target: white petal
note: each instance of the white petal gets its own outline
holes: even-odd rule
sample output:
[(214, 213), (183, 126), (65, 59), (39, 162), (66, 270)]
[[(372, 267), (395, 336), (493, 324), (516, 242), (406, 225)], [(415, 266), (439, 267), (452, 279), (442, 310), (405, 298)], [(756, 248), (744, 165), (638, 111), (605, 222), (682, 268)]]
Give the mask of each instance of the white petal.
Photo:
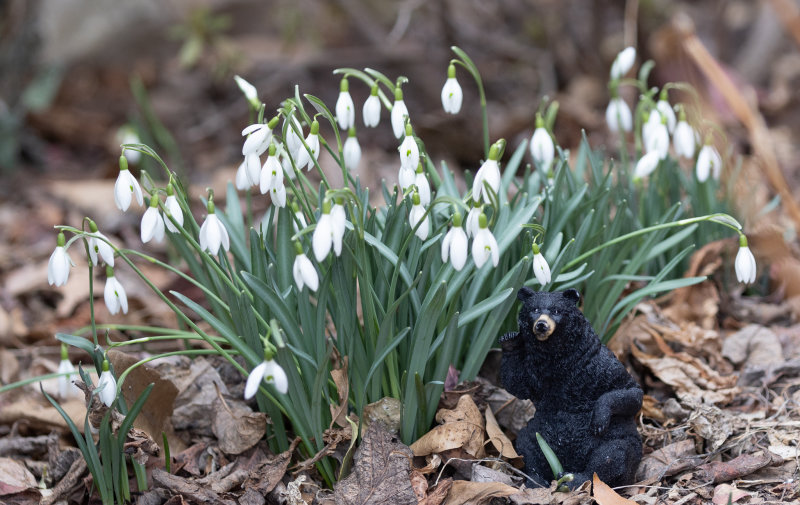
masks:
[(450, 245), (451, 249), (451, 263), (456, 271), (461, 271), (465, 265), (467, 260), (468, 246), (468, 240), (466, 234), (463, 229), (459, 227), (460, 228), (455, 228), (452, 241)]
[(354, 103), (349, 92), (343, 91), (340, 93), (335, 106), (336, 118), (340, 128), (346, 132), (350, 127), (354, 125), (355, 115)]
[(63, 285), (67, 283), (70, 271), (70, 267), (72, 262), (67, 253), (65, 247), (56, 247), (49, 259), (48, 266), (48, 282), (50, 285), (59, 286)]
[(328, 255), (332, 246), (333, 234), (331, 218), (330, 214), (322, 214), (313, 233), (312, 242), (312, 247), (315, 257), (318, 262), (322, 262)]
[[(179, 203), (175, 195), (168, 195), (165, 202), (165, 207), (168, 212), (181, 227), (184, 222), (184, 217)], [(173, 225), (171, 220), (165, 216), (165, 222), (167, 229), (171, 232), (175, 233), (179, 232), (178, 228)]]
[(456, 78), (448, 78), (443, 86), (441, 94), (442, 105), (445, 112), (452, 114), (458, 114), (461, 108), (463, 97), (463, 92), (461, 87)]
[(260, 160), (259, 155), (255, 153), (252, 153), (245, 156), (247, 180), (248, 182), (248, 187), (260, 184), (259, 183), (261, 168), (261, 164)]
[(371, 94), (365, 102), (363, 109), (363, 119), (366, 127), (376, 127), (379, 123), (380, 119), (381, 105), (379, 97)]
[(266, 362), (267, 366), (264, 375), (268, 383), (272, 383), (278, 392), (282, 394), (286, 394), (288, 390), (288, 379), (284, 370), (273, 360)]
[(59, 364), (58, 373), (68, 373), (71, 375), (66, 375), (58, 378), (58, 389), (60, 398), (64, 399), (70, 396), (75, 396), (81, 391), (78, 387), (71, 383), (71, 378), (75, 373), (75, 368), (68, 359), (62, 359)]
[(391, 123), (395, 137), (399, 139), (403, 136), (405, 129), (405, 122), (408, 115), (408, 110), (403, 100), (395, 100), (391, 113)]
[(128, 179), (125, 175), (130, 175), (129, 170), (122, 170), (119, 174), (114, 187), (114, 193), (115, 203), (120, 210), (125, 211), (129, 208), (131, 201), (132, 193)]
[(103, 371), (99, 378), (96, 390), (99, 390), (98, 395), (99, 399), (108, 407), (112, 405), (116, 397), (116, 381), (110, 371)]
[(649, 176), (657, 167), (660, 160), (659, 153), (655, 151), (651, 151), (644, 155), (637, 163), (634, 172), (634, 179), (640, 179)]
[(612, 98), (606, 110), (606, 119), (609, 129), (614, 132), (626, 131), (631, 131), (632, 127), (632, 113), (626, 102), (620, 98)]
[(756, 275), (756, 266), (755, 259), (748, 246), (740, 247), (735, 260), (735, 270), (738, 281), (747, 284), (755, 283)]
[(267, 362), (262, 362), (253, 369), (249, 375), (246, 382), (244, 394), (244, 398), (247, 400), (251, 399), (256, 393), (264, 377), (267, 367)]
[(415, 171), (409, 167), (401, 167), (398, 174), (398, 182), (400, 186), (404, 191), (414, 184), (415, 178)]
[(486, 238), (482, 228), (475, 236), (472, 247), (472, 253), (473, 259), (477, 268), (481, 268), (488, 259), (489, 255), (489, 252), (486, 248)]
[(350, 171), (353, 171), (357, 170), (362, 154), (360, 146), (356, 137), (348, 137), (343, 146), (343, 154), (345, 167)]
[(431, 199), (431, 192), (430, 185), (426, 176), (423, 171), (423, 173), (415, 173), (415, 178), (414, 183), (417, 188), (418, 193), (420, 197), (420, 201), (421, 205), (426, 206), (430, 205)]
[(534, 274), (537, 280), (541, 285), (545, 285), (551, 281), (551, 273), (550, 268), (542, 253), (534, 254), (533, 265)]
[(676, 125), (673, 136), (673, 143), (676, 153), (680, 156), (687, 158), (691, 158), (694, 156), (696, 148), (694, 131), (688, 123), (684, 121), (680, 121)]
[(555, 149), (552, 139), (547, 131), (543, 128), (536, 128), (532, 137), (530, 147), (532, 156), (534, 160), (541, 169), (547, 171), (554, 159)]
[(635, 62), (636, 52), (635, 48), (631, 47), (627, 47), (619, 53), (612, 64), (610, 72), (610, 76), (612, 80), (617, 80), (626, 75), (630, 70)]
[(218, 253), (221, 243), (220, 231), (217, 225), (218, 219), (216, 214), (209, 214), (200, 229), (200, 242), (201, 248), (209, 251), (213, 255), (219, 254)]
[[(259, 128), (254, 128), (248, 132), (249, 134), (244, 143), (242, 149), (242, 154), (246, 156), (251, 153), (255, 153), (264, 142), (267, 137), (271, 137), (271, 131), (267, 125), (261, 124)], [(257, 125), (252, 125), (241, 132), (244, 134), (250, 128)]]
[(316, 291), (319, 285), (319, 281), (317, 272), (310, 260), (306, 255), (302, 255), (301, 265), (301, 272), (303, 279), (304, 283), (308, 286), (311, 291)]
[(418, 145), (416, 143), (413, 136), (407, 135), (404, 140), (398, 148), (400, 154), (401, 168), (409, 168), (415, 171), (419, 163), (420, 158)]
[(230, 249), (230, 245), (229, 236), (227, 230), (221, 220), (217, 219), (215, 214), (215, 220), (222, 246), (225, 251), (227, 251)]
[(670, 133), (674, 131), (676, 124), (676, 117), (673, 109), (667, 101), (663, 100), (659, 100), (656, 105), (656, 106), (662, 117), (666, 117), (667, 121), (667, 127)]
[(285, 185), (281, 184), (280, 185), (272, 189), (270, 194), (271, 196), (273, 205), (274, 205), (280, 208), (284, 208), (286, 204), (286, 190)]
[(235, 185), (236, 189), (241, 191), (247, 189), (250, 185), (249, 178), (247, 172), (247, 159), (246, 157), (237, 169), (235, 176)]
[(455, 228), (453, 227), (448, 231), (443, 240), (441, 248), (441, 258), (443, 263), (446, 263), (450, 254), (450, 245), (453, 239), (453, 236), (455, 232)]
[(153, 239), (156, 233), (157, 223), (160, 219), (160, 216), (157, 208), (149, 206), (142, 217), (140, 234), (142, 242), (146, 243)]

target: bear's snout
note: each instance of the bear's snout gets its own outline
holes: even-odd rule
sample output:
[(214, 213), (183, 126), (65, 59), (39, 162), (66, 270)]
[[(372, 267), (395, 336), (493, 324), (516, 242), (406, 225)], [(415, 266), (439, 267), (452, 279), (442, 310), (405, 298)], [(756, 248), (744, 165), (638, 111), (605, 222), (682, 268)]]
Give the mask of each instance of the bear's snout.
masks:
[(555, 329), (556, 324), (550, 316), (546, 314), (542, 314), (534, 323), (533, 328), (533, 332), (536, 338), (541, 341), (546, 341)]

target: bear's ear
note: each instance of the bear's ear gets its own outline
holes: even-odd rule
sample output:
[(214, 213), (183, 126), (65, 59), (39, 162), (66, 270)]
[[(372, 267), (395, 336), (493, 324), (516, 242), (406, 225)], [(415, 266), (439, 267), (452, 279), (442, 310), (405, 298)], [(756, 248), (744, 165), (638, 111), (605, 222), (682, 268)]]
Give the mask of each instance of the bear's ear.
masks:
[(579, 292), (575, 289), (573, 288), (569, 288), (571, 289), (568, 289), (563, 292), (563, 296), (569, 300), (573, 301), (577, 304), (580, 300), (580, 296)]
[(533, 290), (527, 287), (524, 286), (519, 289), (517, 296), (518, 299), (523, 302), (533, 296), (534, 292)]

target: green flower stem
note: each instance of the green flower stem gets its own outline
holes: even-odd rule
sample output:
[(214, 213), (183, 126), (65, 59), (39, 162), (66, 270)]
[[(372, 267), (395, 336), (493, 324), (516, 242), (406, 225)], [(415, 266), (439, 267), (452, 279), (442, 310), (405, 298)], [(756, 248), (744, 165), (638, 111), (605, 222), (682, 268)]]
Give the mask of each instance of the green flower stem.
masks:
[[(371, 89), (378, 82), (385, 85), (389, 89), (389, 93), (393, 98), (394, 94), (394, 84), (387, 79), (385, 81), (381, 79), (374, 79), (361, 70), (348, 67), (346, 68), (340, 68), (333, 71), (334, 74), (343, 74), (348, 77), (354, 77), (362, 81)], [(378, 96), (386, 109), (391, 111), (392, 104), (387, 95), (378, 87)]]
[(672, 222), (655, 225), (625, 234), (603, 243), (585, 252), (572, 260), (563, 266), (563, 270), (567, 270), (580, 264), (583, 260), (608, 247), (645, 234), (658, 230), (685, 226), (696, 223), (710, 221), (726, 226), (741, 234), (740, 230), (730, 223), (713, 219), (718, 218), (734, 220), (725, 213), (717, 213), (693, 218), (689, 218)]
[[(145, 337), (143, 337), (136, 339), (116, 342), (112, 341), (106, 341), (110, 343), (107, 348), (113, 348), (131, 345), (143, 344), (158, 341), (167, 341), (182, 340), (189, 341), (193, 340), (202, 341), (202, 339), (195, 334), (186, 332), (184, 335), (160, 335)], [(221, 342), (228, 342), (222, 337), (217, 337), (211, 336), (211, 338)]]
[(460, 59), (453, 59), (450, 63), (458, 64), (467, 70), (472, 76), (476, 83), (478, 88), (482, 118), (484, 149), (484, 156), (488, 159), (490, 145), (489, 142), (489, 133), (487, 103), (485, 92), (480, 74), (475, 64), (468, 56), (465, 52), (456, 46), (452, 46), (451, 49)]
[[(170, 328), (150, 326), (119, 324), (100, 324), (96, 327), (101, 330), (130, 331), (135, 331), (149, 333), (158, 333), (164, 335), (177, 335), (177, 336), (191, 334), (183, 330)], [(81, 334), (87, 331), (88, 327), (83, 327), (75, 331), (75, 334)]]
[(76, 374), (78, 372), (69, 372), (59, 373), (55, 372), (55, 373), (46, 374), (29, 378), (5, 385), (0, 387), (0, 394), (4, 393), (11, 390), (31, 384), (60, 377), (64, 377)]

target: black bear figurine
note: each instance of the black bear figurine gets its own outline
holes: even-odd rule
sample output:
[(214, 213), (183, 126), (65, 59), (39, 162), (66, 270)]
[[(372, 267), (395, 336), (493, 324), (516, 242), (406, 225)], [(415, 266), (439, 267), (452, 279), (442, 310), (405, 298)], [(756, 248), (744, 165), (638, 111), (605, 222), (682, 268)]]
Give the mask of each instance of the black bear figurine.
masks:
[(539, 292), (523, 287), (517, 294), (523, 304), (518, 317), (519, 331), (506, 334), (499, 339), (503, 349), (500, 375), (503, 386), (511, 393), (519, 398), (532, 400), (536, 408), (535, 415), (519, 433), (515, 445), (524, 460), (526, 472), (530, 478), (529, 485), (547, 486), (553, 473), (534, 435), (539, 432), (559, 458), (565, 473), (572, 473), (575, 479), (568, 485), (573, 488), (592, 478), (593, 473), (610, 486), (617, 486), (631, 483), (642, 455), (642, 445), (635, 418), (642, 405), (643, 391), (610, 350), (602, 344), (588, 321), (577, 306), (581, 296), (574, 288), (561, 292)]

